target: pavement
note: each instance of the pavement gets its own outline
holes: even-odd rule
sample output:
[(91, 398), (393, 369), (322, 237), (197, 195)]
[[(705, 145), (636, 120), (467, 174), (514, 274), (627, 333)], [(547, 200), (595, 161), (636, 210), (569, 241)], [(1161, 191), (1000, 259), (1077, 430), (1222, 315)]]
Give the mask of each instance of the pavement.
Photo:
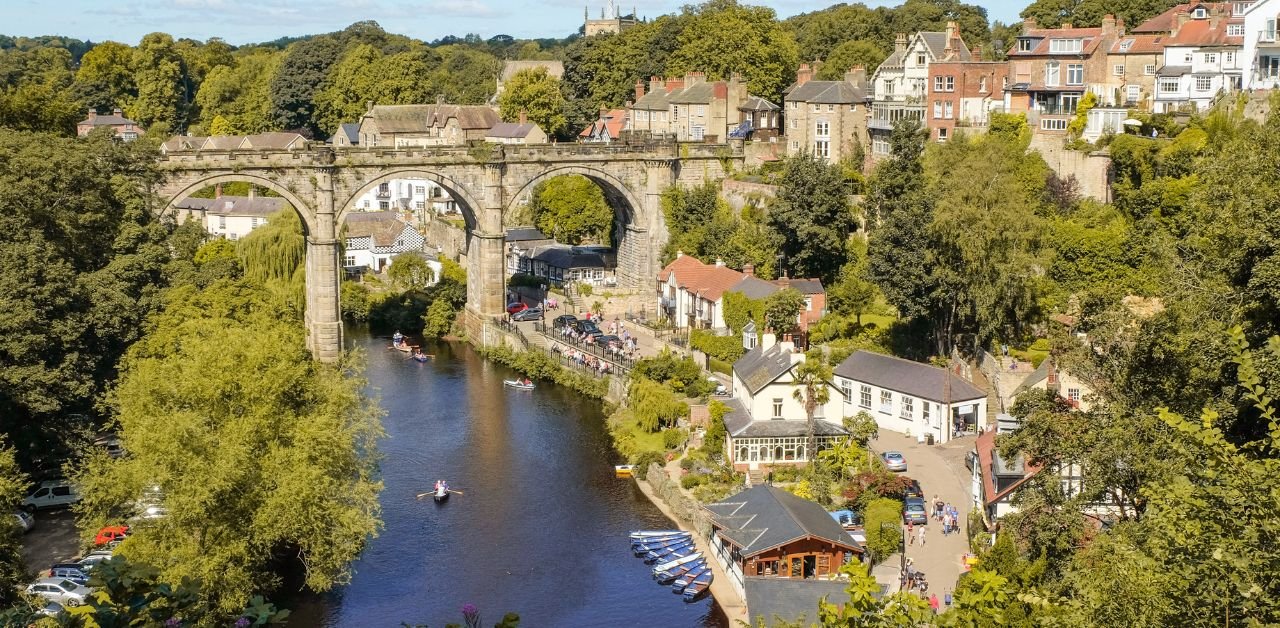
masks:
[[(958, 580), (963, 571), (963, 555), (969, 551), (967, 536), (967, 516), (972, 509), (971, 474), (965, 466), (965, 454), (975, 446), (972, 436), (955, 439), (944, 445), (929, 446), (917, 443), (915, 438), (887, 430), (880, 430), (878, 437), (871, 442), (871, 448), (878, 453), (891, 450), (902, 452), (908, 463), (906, 475), (920, 482), (927, 505), (936, 496), (959, 510), (960, 530), (948, 535), (943, 535), (941, 523), (931, 519), (925, 528), (924, 545), (920, 543), (919, 535), (920, 525), (915, 528), (916, 539), (906, 545), (906, 556), (917, 570), (924, 573), (929, 584), (929, 593), (936, 593), (941, 600), (947, 591), (954, 591)], [(895, 570), (887, 572), (896, 579), (890, 584), (890, 592), (898, 589), (896, 566), (900, 558), (896, 554), (884, 562), (895, 564)]]

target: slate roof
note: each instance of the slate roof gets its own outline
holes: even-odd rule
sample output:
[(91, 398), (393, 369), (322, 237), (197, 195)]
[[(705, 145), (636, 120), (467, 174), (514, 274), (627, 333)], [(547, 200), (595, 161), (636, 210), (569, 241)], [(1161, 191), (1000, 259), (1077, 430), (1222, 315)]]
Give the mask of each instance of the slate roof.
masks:
[[(940, 61), (944, 60), (944, 52), (947, 46), (947, 32), (935, 32), (921, 31), (915, 35), (922, 40), (928, 48), (934, 59)], [(971, 61), (971, 54), (967, 46), (960, 37), (955, 37), (959, 47), (952, 49), (956, 56), (950, 61)]]
[(596, 250), (584, 247), (577, 247), (560, 244), (550, 244), (534, 248), (530, 256), (531, 259), (543, 262), (553, 267), (564, 269), (574, 269), (583, 268), (611, 270), (616, 267), (616, 257), (608, 254), (603, 254)]
[[(1029, 29), (1019, 35), (1018, 39), (1030, 38), (1036, 41), (1030, 51), (1019, 51), (1017, 42), (1008, 52), (1009, 58), (1040, 56), (1090, 56), (1100, 43), (1102, 31), (1101, 27), (1087, 28)], [(1082, 50), (1078, 53), (1050, 53), (1050, 39), (1082, 39)]]
[(525, 124), (505, 122), (500, 122), (493, 125), (486, 133), (486, 137), (507, 138), (527, 138), (533, 130), (539, 127), (533, 123), (525, 123)]
[(1013, 394), (1016, 396), (1022, 392), (1047, 379), (1050, 363), (1050, 358), (1043, 359), (1039, 366), (1018, 385)]
[[(890, 390), (941, 403), (955, 403), (987, 398), (987, 394), (948, 370), (892, 356), (860, 350), (852, 354), (833, 370), (835, 375), (870, 384)], [(946, 398), (946, 378), (950, 377), (950, 400)]]
[(756, 300), (764, 298), (780, 290), (780, 287), (769, 282), (753, 276), (743, 276), (741, 280), (727, 291), (741, 293), (751, 299)]
[(682, 87), (678, 87), (674, 90), (668, 91), (665, 86), (662, 88), (648, 92), (632, 105), (632, 109), (654, 111), (666, 111), (670, 103), (670, 96), (673, 91), (678, 91)]
[(358, 133), (359, 131), (359, 123), (342, 123), (333, 137), (336, 138), (340, 135), (344, 135), (352, 145), (358, 145), (359, 141)]
[(792, 84), (784, 93), (786, 100), (821, 104), (850, 104), (869, 101), (871, 97), (865, 90), (844, 81), (826, 81), (810, 80), (801, 85)]
[(125, 117), (121, 114), (119, 110), (115, 110), (112, 114), (98, 114), (91, 118), (87, 118), (78, 123), (78, 125), (106, 126), (129, 125), (137, 125), (136, 122)]
[(776, 285), (783, 289), (789, 288), (797, 290), (802, 294), (811, 295), (826, 293), (820, 279), (814, 278), (788, 278), (784, 277), (773, 282)]
[(433, 105), (376, 105), (364, 116), (371, 117), (376, 123), (379, 131), (383, 133), (403, 133), (424, 132), (429, 128), (445, 126), (449, 118), (456, 118), (461, 128), (469, 130), (486, 130), (491, 128), (501, 120), (491, 107), (479, 105)]
[(717, 94), (716, 83), (700, 82), (696, 82), (686, 88), (670, 95), (669, 102), (675, 104), (709, 104), (714, 100)]
[(792, 359), (796, 354), (791, 345), (777, 342), (767, 349), (760, 345), (745, 354), (732, 364), (734, 375), (740, 379), (747, 388), (750, 394), (754, 395), (788, 371), (797, 363)]
[(673, 271), (676, 273), (677, 284), (684, 290), (695, 293), (701, 292), (702, 298), (712, 301), (716, 301), (740, 281), (744, 274), (724, 266), (703, 263), (690, 255), (685, 254), (678, 257), (665, 267), (658, 275), (659, 281), (666, 282)]
[(1121, 37), (1112, 45), (1111, 54), (1159, 54), (1163, 52), (1166, 35), (1160, 34), (1134, 34)]
[(1191, 73), (1191, 66), (1178, 66), (1166, 65), (1159, 68), (1157, 72), (1157, 76), (1182, 76)]
[(774, 111), (781, 110), (781, 107), (767, 100), (757, 96), (749, 95), (744, 103), (737, 108), (741, 111)]
[(207, 138), (205, 144), (201, 147), (205, 149), (222, 150), (233, 150), (239, 148), (245, 139), (244, 136), (212, 136)]
[(343, 234), (344, 238), (371, 237), (374, 247), (387, 247), (394, 246), (395, 242), (410, 226), (402, 220), (396, 212), (388, 211), (377, 211), (375, 212), (353, 212), (347, 215)]
[(268, 132), (259, 134), (250, 135), (245, 137), (241, 147), (259, 149), (284, 149), (292, 147), (298, 147), (301, 143), (305, 143), (305, 138), (298, 133), (284, 132)]
[(748, 558), (761, 552), (807, 537), (817, 538), (860, 553), (863, 548), (817, 503), (803, 499), (781, 489), (767, 485), (758, 485), (718, 502), (704, 506), (716, 526), (718, 534), (738, 547), (742, 556)]
[[(722, 418), (729, 435), (734, 438), (791, 437), (806, 436), (808, 433), (807, 422), (795, 420), (754, 419), (741, 401), (735, 397), (721, 401), (730, 409)], [(842, 426), (820, 418), (815, 420), (815, 434), (819, 436), (836, 436), (846, 435), (850, 433)]]
[(803, 618), (803, 625), (807, 626), (816, 624), (819, 600), (826, 596), (828, 602), (839, 603), (849, 600), (845, 590), (849, 583), (843, 580), (803, 579), (773, 577), (746, 577), (744, 582), (748, 615), (753, 621), (762, 617), (766, 626), (772, 626), (775, 620), (794, 623)]
[(552, 239), (536, 228), (532, 227), (518, 227), (507, 229), (505, 233), (505, 240), (508, 242), (515, 242), (544, 240), (550, 240)]
[(213, 215), (221, 216), (266, 217), (288, 206), (284, 198), (257, 196), (253, 197), (224, 195), (215, 199), (189, 197), (176, 204), (175, 208), (203, 211)]

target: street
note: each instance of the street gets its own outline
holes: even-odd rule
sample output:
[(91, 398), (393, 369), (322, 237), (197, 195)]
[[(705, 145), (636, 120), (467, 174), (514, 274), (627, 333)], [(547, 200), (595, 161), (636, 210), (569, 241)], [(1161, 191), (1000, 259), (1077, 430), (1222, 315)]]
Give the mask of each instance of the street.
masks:
[(47, 570), (56, 563), (65, 562), (79, 555), (80, 539), (73, 512), (69, 509), (42, 511), (35, 514), (36, 526), (22, 537), (22, 557), (29, 571), (36, 572)]

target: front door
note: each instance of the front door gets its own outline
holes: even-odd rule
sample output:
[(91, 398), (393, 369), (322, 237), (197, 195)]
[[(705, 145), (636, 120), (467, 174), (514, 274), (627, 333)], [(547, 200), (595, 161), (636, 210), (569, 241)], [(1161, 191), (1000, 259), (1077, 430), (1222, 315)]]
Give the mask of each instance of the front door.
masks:
[(803, 577), (807, 579), (814, 578), (816, 571), (816, 556), (810, 555), (803, 558)]
[(789, 577), (796, 578), (803, 577), (803, 566), (802, 568), (803, 561), (802, 557), (793, 557), (791, 560), (791, 567)]

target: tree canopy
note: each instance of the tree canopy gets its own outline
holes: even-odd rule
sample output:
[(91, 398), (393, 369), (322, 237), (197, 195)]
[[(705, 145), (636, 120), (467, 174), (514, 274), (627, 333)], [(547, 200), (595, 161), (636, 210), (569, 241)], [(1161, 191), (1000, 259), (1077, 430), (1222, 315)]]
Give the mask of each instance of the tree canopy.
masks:
[(548, 74), (545, 66), (518, 71), (504, 86), (504, 90), (499, 99), (500, 114), (506, 122), (515, 122), (525, 115), (528, 121), (538, 124), (549, 136), (563, 135), (567, 128), (567, 120), (565, 114), (566, 105), (561, 90), (559, 80)]
[(570, 244), (581, 244), (585, 242), (606, 243), (610, 242), (614, 217), (614, 211), (607, 202), (601, 189), (592, 181), (581, 175), (565, 175), (552, 178), (535, 186), (532, 192), (530, 204), (533, 212), (535, 225), (544, 233), (551, 236), (559, 242)]

